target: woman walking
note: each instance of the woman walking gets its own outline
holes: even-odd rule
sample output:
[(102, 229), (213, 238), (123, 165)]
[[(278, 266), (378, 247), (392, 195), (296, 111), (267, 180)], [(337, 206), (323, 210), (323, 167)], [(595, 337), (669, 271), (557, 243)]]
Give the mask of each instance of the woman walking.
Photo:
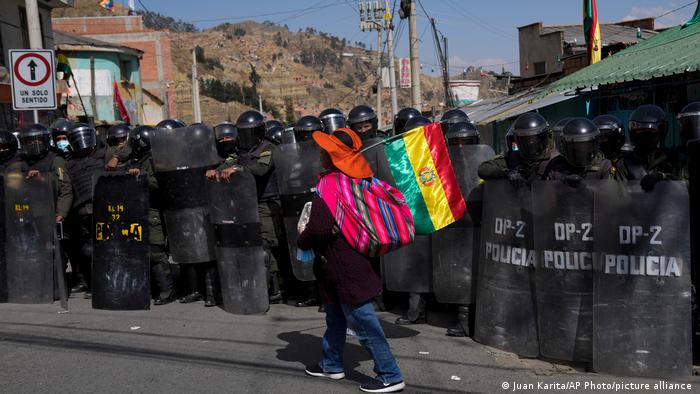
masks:
[[(382, 290), (382, 283), (369, 258), (352, 248), (342, 235), (339, 226), (331, 212), (335, 210), (322, 197), (324, 190), (314, 196), (309, 221), (298, 239), (298, 247), (303, 250), (313, 250), (315, 255), (314, 264), (314, 273), (317, 279), (326, 317), (327, 328), (322, 341), (322, 356), (319, 364), (306, 367), (306, 373), (311, 376), (328, 378), (336, 380), (344, 378), (343, 353), (346, 337), (346, 327), (354, 329), (363, 348), (373, 357), (376, 379), (361, 385), (360, 389), (365, 392), (382, 393), (401, 391), (405, 386), (400, 370), (391, 351), (383, 330), (374, 312), (372, 298), (380, 294)], [(321, 177), (333, 176), (336, 180), (348, 176), (350, 181), (372, 177), (373, 173), (360, 151), (362, 144), (361, 139), (351, 129), (341, 128), (330, 134), (315, 132), (313, 138), (321, 148), (320, 161), (325, 170)], [(325, 182), (328, 188), (337, 187), (339, 182)]]

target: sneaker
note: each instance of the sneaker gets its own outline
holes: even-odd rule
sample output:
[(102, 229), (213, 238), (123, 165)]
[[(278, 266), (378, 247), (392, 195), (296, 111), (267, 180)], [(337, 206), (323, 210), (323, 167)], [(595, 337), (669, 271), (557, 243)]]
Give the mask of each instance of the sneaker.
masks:
[(405, 383), (402, 381), (391, 383), (384, 383), (378, 380), (372, 380), (361, 385), (360, 390), (364, 392), (375, 393), (382, 393), (397, 392), (403, 390), (405, 387)]
[(344, 372), (327, 372), (323, 370), (320, 366), (316, 365), (308, 366), (305, 369), (306, 374), (311, 376), (318, 377), (325, 377), (334, 380), (339, 380), (344, 378), (345, 376)]

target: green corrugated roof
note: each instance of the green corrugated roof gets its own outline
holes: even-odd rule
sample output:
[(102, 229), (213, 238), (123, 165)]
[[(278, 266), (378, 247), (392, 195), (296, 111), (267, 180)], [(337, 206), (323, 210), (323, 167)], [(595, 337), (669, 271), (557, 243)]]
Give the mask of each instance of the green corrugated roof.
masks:
[(582, 69), (549, 85), (545, 92), (589, 87), (638, 80), (643, 80), (695, 71), (700, 69), (700, 22), (684, 28), (680, 26), (673, 27), (607, 58), (595, 64)]

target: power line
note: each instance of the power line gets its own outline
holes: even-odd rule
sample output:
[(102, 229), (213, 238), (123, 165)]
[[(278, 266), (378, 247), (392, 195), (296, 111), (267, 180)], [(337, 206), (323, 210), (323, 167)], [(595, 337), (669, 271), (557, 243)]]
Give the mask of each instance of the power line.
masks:
[(688, 7), (692, 5), (697, 4), (697, 1), (693, 1), (691, 2), (686, 4), (675, 9), (669, 11), (656, 17), (655, 18), (655, 19), (659, 19), (663, 17), (676, 12), (680, 10)]

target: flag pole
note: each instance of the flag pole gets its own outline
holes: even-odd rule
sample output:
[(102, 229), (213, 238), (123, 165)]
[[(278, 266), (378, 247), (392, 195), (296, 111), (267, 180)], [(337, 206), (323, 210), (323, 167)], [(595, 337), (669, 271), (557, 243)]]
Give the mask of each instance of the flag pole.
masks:
[(394, 136), (390, 136), (378, 142), (366, 147), (363, 147), (360, 151), (360, 153), (363, 153), (376, 147), (390, 142), (402, 137), (405, 133), (401, 134), (395, 135)]

